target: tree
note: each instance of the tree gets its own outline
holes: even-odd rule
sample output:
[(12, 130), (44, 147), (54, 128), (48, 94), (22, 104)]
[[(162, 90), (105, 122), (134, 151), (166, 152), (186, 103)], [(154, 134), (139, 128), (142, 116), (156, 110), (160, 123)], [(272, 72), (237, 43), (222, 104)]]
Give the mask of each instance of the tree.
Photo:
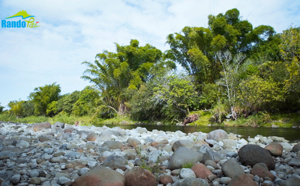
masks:
[(1, 107), (1, 102), (0, 105), (0, 115), (3, 111), (4, 107), (2, 105)]
[(46, 85), (43, 87), (38, 87), (33, 90), (35, 91), (30, 94), (30, 98), (34, 105), (35, 111), (34, 109), (34, 114), (37, 115), (41, 115), (46, 116), (47, 114), (47, 109), (51, 102), (56, 101), (59, 99), (59, 94), (61, 90), (59, 85), (56, 85), (56, 83), (52, 83), (54, 84)]
[(30, 116), (34, 114), (34, 106), (33, 102), (29, 101), (10, 101), (8, 105), (10, 108), (10, 113), (18, 117), (25, 117)]
[(223, 14), (218, 14), (217, 16), (211, 15), (208, 16), (208, 28), (200, 27), (184, 27), (180, 33), (170, 34), (167, 38), (167, 42), (170, 46), (170, 50), (166, 51), (166, 56), (171, 59), (182, 65), (187, 71), (191, 75), (195, 78), (195, 82), (198, 86), (207, 83), (213, 83), (220, 78), (219, 73), (222, 69), (216, 54), (219, 51), (223, 52), (228, 51), (234, 56), (240, 53), (246, 54), (246, 58), (254, 56), (258, 53), (263, 54), (269, 53), (266, 57), (269, 60), (277, 59), (278, 53), (279, 50), (271, 49), (279, 42), (278, 37), (276, 37), (274, 29), (269, 26), (261, 25), (253, 29), (253, 25), (246, 20), (241, 20), (239, 11), (236, 9), (232, 9)]
[(226, 90), (227, 99), (228, 101), (233, 119), (236, 119), (237, 116), (235, 112), (234, 107), (236, 106), (236, 102), (237, 90), (239, 82), (238, 76), (238, 72), (240, 65), (244, 60), (246, 56), (240, 53), (238, 54), (232, 59), (232, 55), (229, 51), (223, 52), (219, 51), (217, 54), (219, 60), (221, 64), (223, 69), (221, 73), (221, 77), (222, 77), (218, 82), (218, 84), (224, 86)]
[(122, 115), (128, 111), (128, 102), (132, 95), (132, 92), (138, 90), (139, 86), (144, 82), (146, 82), (150, 79), (153, 78), (153, 74), (151, 74), (151, 70), (155, 65), (161, 61), (162, 57), (162, 52), (154, 47), (148, 44), (144, 46), (139, 46), (139, 42), (136, 40), (131, 40), (130, 45), (122, 46), (116, 44), (117, 53), (105, 51), (102, 53), (97, 54), (96, 59), (94, 63), (84, 62), (88, 67), (85, 71), (82, 78), (88, 80), (93, 83), (98, 87), (101, 92), (104, 101), (106, 105), (110, 106), (118, 110), (118, 114)]
[(90, 115), (94, 113), (96, 108), (101, 104), (100, 101), (100, 92), (94, 88), (89, 86), (88, 85), (85, 89), (80, 92), (78, 100), (74, 103), (74, 105), (72, 109), (72, 114), (79, 116)]

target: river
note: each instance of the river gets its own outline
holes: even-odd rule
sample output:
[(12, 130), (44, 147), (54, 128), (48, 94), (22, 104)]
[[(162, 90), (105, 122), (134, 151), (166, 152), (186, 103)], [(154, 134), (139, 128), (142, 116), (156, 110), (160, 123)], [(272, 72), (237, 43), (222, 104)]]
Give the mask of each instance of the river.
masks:
[(185, 133), (201, 132), (208, 133), (211, 131), (218, 129), (222, 129), (226, 131), (228, 133), (232, 133), (241, 135), (241, 136), (247, 140), (248, 136), (253, 137), (257, 135), (260, 135), (268, 137), (269, 136), (275, 136), (282, 137), (292, 142), (300, 141), (300, 129), (298, 128), (276, 128), (254, 127), (221, 127), (211, 126), (213, 127), (205, 126), (184, 126), (162, 125), (107, 125), (105, 126), (111, 127), (115, 127), (117, 126), (124, 129), (132, 129), (138, 127), (138, 126), (143, 127), (150, 131), (154, 130), (154, 129), (166, 131), (174, 131), (172, 132), (179, 130)]

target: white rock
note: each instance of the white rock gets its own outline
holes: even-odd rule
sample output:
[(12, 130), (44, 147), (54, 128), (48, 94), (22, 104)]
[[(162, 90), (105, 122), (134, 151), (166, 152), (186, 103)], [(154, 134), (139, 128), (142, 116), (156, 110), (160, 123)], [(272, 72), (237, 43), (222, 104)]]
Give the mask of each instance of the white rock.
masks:
[(34, 170), (30, 170), (29, 173), (30, 177), (38, 177), (39, 175), (39, 170), (37, 169), (32, 169)]
[(229, 184), (231, 180), (231, 178), (229, 177), (221, 177), (220, 180), (221, 183), (224, 184)]
[(189, 178), (196, 178), (196, 176), (193, 170), (192, 170), (188, 168), (182, 168), (180, 172), (180, 178), (184, 179)]
[(23, 148), (28, 148), (30, 145), (27, 141), (21, 140), (20, 139), (19, 143), (17, 143), (16, 147)]
[(15, 175), (11, 177), (10, 181), (12, 182), (10, 183), (17, 184), (20, 182), (21, 176), (20, 174), (15, 174)]
[(58, 183), (63, 185), (64, 184), (65, 184), (71, 181), (69, 178), (62, 176), (64, 177), (59, 177), (58, 179)]

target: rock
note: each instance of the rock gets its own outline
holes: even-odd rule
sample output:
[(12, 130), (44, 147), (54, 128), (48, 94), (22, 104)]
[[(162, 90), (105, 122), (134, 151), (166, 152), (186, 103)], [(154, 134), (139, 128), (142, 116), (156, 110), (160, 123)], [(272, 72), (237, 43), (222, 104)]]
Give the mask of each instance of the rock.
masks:
[(58, 184), (65, 185), (63, 184), (71, 183), (71, 180), (69, 178), (62, 176), (63, 177), (59, 177), (58, 180)]
[(162, 162), (169, 159), (169, 153), (165, 151), (157, 150), (150, 152), (148, 157), (149, 161), (154, 163), (158, 162)]
[(103, 140), (101, 141), (106, 141), (114, 139), (117, 139), (115, 138), (121, 136), (121, 133), (118, 132), (110, 129), (106, 129), (108, 130), (104, 130), (99, 136), (99, 139)]
[(185, 147), (179, 147), (172, 155), (169, 161), (169, 168), (173, 170), (173, 169), (182, 168), (183, 165), (187, 163), (196, 163), (202, 160), (202, 156), (199, 152), (189, 149)]
[(24, 140), (20, 140), (16, 145), (16, 147), (21, 148), (27, 148), (31, 145), (26, 141)]
[(160, 183), (164, 185), (171, 184), (174, 182), (172, 177), (168, 175), (162, 175), (161, 177), (160, 175), (159, 182)]
[(240, 174), (242, 175), (235, 176), (231, 181), (229, 184), (229, 186), (245, 186), (243, 185), (248, 186), (257, 186), (256, 182), (254, 181), (253, 180), (249, 175), (245, 174)]
[(191, 169), (193, 170), (197, 178), (201, 178), (206, 179), (211, 175), (213, 175), (213, 174), (206, 166), (201, 163), (196, 163), (198, 164), (193, 165)]
[(285, 183), (286, 186), (299, 186), (300, 180), (300, 176), (295, 174), (294, 174), (288, 178)]
[(207, 135), (207, 139), (211, 139), (216, 141), (218, 141), (216, 142), (221, 141), (228, 138), (228, 136), (227, 132), (221, 129), (217, 129), (217, 130), (212, 131)]
[(60, 122), (56, 122), (55, 124), (54, 122), (53, 128), (57, 129), (58, 128), (64, 129), (65, 128), (65, 124)]
[(125, 174), (125, 185), (128, 186), (156, 186), (157, 184), (155, 177), (150, 171), (145, 170), (140, 167), (135, 167), (130, 170), (127, 170)]
[(276, 142), (274, 142), (270, 144), (265, 147), (265, 149), (266, 149), (274, 156), (281, 156), (283, 151), (283, 148), (281, 144)]
[(103, 147), (105, 147), (111, 149), (121, 149), (123, 147), (123, 143), (122, 143), (118, 141), (105, 141), (102, 146)]
[(252, 173), (250, 174), (257, 175), (260, 177), (265, 178), (263, 177), (268, 177), (272, 180), (275, 180), (275, 176), (269, 171), (267, 165), (264, 163), (258, 163), (254, 165), (250, 172)]
[(15, 156), (17, 154), (13, 152), (12, 152), (8, 150), (6, 151), (1, 151), (0, 154), (0, 160), (7, 159), (8, 159)]
[(108, 167), (112, 168), (113, 169), (120, 169), (125, 170), (126, 168), (127, 162), (128, 162), (124, 157), (116, 155), (112, 155), (108, 156), (105, 160), (102, 165)]
[(239, 176), (243, 174), (244, 174), (244, 170), (243, 169), (236, 160), (237, 159), (230, 158), (232, 159), (227, 160), (222, 166), (222, 170), (225, 175), (231, 178), (234, 178), (235, 176)]
[(295, 145), (293, 147), (291, 151), (293, 152), (297, 152), (300, 151), (300, 142)]
[(229, 177), (221, 177), (220, 179), (220, 183), (225, 184), (226, 184), (226, 185), (230, 183), (232, 179)]
[(221, 168), (212, 160), (206, 160), (205, 163), (206, 166), (211, 166), (216, 169)]
[(30, 179), (30, 183), (32, 184), (36, 184), (37, 185), (41, 184), (41, 179), (38, 177), (34, 177)]
[(184, 179), (189, 178), (196, 178), (196, 176), (193, 170), (188, 168), (182, 168), (180, 172), (180, 178)]
[(189, 123), (191, 123), (199, 119), (199, 118), (198, 114), (193, 114), (189, 116), (185, 118), (184, 117), (183, 125), (185, 125)]
[(39, 123), (33, 124), (33, 128), (34, 132), (42, 131), (42, 130), (46, 129), (50, 129), (51, 128), (51, 124), (48, 122), (42, 122), (44, 123)]
[(288, 163), (288, 165), (293, 166), (295, 166), (300, 167), (300, 160), (296, 158), (292, 158)]
[(86, 139), (89, 141), (95, 141), (96, 140), (98, 135), (95, 133), (93, 132), (89, 134), (88, 135)]
[(29, 173), (30, 177), (38, 177), (39, 175), (39, 170), (37, 169), (32, 169), (34, 170), (30, 170)]
[(185, 147), (190, 149), (194, 146), (194, 142), (189, 140), (179, 140), (177, 141), (173, 144), (172, 149), (174, 151), (180, 147)]
[(127, 142), (130, 146), (135, 147), (142, 144), (141, 143), (141, 142), (135, 138), (129, 138), (127, 141)]
[(120, 186), (124, 186), (125, 182), (125, 179), (123, 175), (109, 168), (99, 166), (90, 171), (84, 175), (77, 178), (73, 184), (73, 186), (86, 186), (107, 185)]
[(236, 141), (231, 139), (224, 139), (223, 142), (223, 148), (227, 149), (231, 149), (235, 150), (237, 146)]
[(78, 171), (78, 175), (81, 176), (87, 173), (90, 169), (86, 167), (83, 168)]
[(42, 135), (38, 137), (38, 140), (41, 142), (49, 141), (51, 138), (51, 136), (46, 135)]
[(268, 167), (269, 171), (270, 170), (275, 168), (275, 162), (269, 151), (257, 145), (253, 145), (249, 144), (250, 145), (246, 145), (241, 148), (238, 153), (240, 162), (244, 165), (248, 165), (253, 166), (258, 163), (265, 163)]
[(179, 186), (209, 186), (208, 182), (204, 179), (198, 178), (189, 178), (185, 179), (179, 183)]
[(20, 182), (21, 176), (20, 174), (15, 174), (15, 175), (11, 177), (10, 181), (12, 182), (10, 183), (17, 184)]

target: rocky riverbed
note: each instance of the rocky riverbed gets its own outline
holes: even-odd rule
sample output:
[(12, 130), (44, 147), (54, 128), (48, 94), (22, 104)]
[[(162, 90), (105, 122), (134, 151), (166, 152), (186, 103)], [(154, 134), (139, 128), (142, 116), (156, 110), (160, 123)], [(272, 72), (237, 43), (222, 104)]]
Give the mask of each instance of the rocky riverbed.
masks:
[(243, 185), (300, 185), (300, 143), (291, 143), (280, 137), (265, 137), (258, 135), (253, 138), (245, 139), (236, 134), (228, 134), (224, 131), (219, 129), (208, 133), (197, 132), (186, 134), (180, 131), (172, 132), (167, 132), (155, 130), (149, 132), (144, 128), (139, 127), (129, 130), (119, 128), (74, 126), (57, 122), (53, 126), (49, 123), (25, 124), (0, 122), (0, 179), (1, 185), (41, 185), (45, 186), (66, 185), (86, 186), (103, 185), (125, 186), (150, 185), (179, 185), (183, 186), (198, 185), (234, 185), (238, 186)]

